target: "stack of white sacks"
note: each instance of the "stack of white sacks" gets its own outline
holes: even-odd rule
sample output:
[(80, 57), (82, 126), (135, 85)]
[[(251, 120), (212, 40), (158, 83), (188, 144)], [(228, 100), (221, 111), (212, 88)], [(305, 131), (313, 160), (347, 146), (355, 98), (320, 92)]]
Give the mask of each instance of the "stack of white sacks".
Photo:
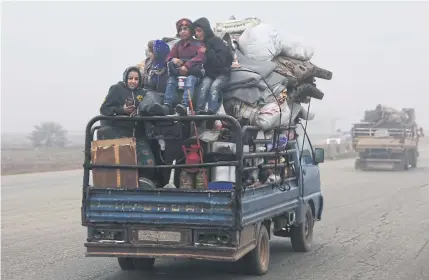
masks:
[(315, 77), (330, 80), (332, 77), (332, 73), (316, 66), (310, 62), (314, 52), (313, 48), (305, 45), (294, 35), (284, 32), (280, 32), (270, 25), (257, 18), (249, 18), (240, 20), (232, 19), (216, 24), (214, 31), (216, 35), (224, 39), (235, 51), (235, 59), (229, 84), (224, 93), (224, 105), (226, 113), (237, 118), (247, 118), (252, 125), (256, 125), (267, 131), (278, 125), (288, 125), (290, 121), (295, 122), (297, 118), (310, 120), (315, 117), (302, 107), (300, 103), (308, 103), (310, 97), (321, 100), (324, 95), (315, 85)]

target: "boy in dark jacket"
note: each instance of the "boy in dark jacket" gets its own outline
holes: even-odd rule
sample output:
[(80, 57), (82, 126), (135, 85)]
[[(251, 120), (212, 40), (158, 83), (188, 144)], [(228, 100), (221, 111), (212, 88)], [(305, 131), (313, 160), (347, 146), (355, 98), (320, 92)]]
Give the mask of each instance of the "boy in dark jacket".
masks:
[(207, 49), (205, 50), (206, 58), (204, 66), (206, 76), (204, 78), (199, 88), (200, 92), (197, 97), (197, 109), (201, 111), (205, 109), (206, 102), (208, 102), (208, 110), (209, 114), (216, 114), (222, 103), (222, 92), (228, 84), (233, 60), (233, 56), (225, 42), (220, 38), (214, 35), (209, 22), (207, 18), (203, 17), (196, 20), (193, 25), (197, 39), (204, 42)]
[(204, 75), (204, 70), (203, 65), (205, 57), (204, 52), (204, 46), (203, 42), (196, 40), (192, 38), (193, 34), (192, 23), (189, 19), (181, 19), (176, 24), (177, 31), (181, 39), (172, 48), (167, 58), (168, 64), (169, 76), (164, 97), (164, 104), (165, 108), (168, 113), (172, 111), (173, 98), (176, 93), (178, 85), (177, 76), (187, 76), (184, 87), (184, 91), (182, 103), (176, 106), (176, 112), (180, 115), (186, 115), (189, 107), (188, 89), (190, 92), (191, 98), (193, 97), (195, 86)]

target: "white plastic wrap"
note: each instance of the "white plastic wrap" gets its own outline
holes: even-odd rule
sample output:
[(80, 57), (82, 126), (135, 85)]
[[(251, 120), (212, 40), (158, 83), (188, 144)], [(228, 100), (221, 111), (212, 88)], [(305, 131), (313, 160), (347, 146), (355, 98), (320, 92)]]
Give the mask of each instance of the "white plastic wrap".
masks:
[[(261, 108), (255, 117), (255, 124), (263, 130), (265, 131), (270, 130), (277, 126), (282, 125), (289, 125), (290, 120), (294, 121), (300, 113), (304, 113), (306, 115), (303, 117), (307, 117), (307, 112), (301, 105), (297, 103), (289, 104), (285, 102), (279, 106), (276, 102), (265, 104), (262, 108)], [(314, 118), (314, 114), (308, 114), (308, 119), (310, 120)], [(281, 119), (280, 116), (280, 107), (281, 109)], [(292, 117), (291, 114), (291, 109), (293, 109), (292, 112)]]
[(300, 60), (305, 61), (309, 61), (312, 57), (314, 54), (314, 50), (311, 46), (303, 44), (301, 39), (291, 33), (285, 32), (281, 32), (281, 40), (282, 44), (281, 51), (281, 55), (282, 55)]
[(281, 35), (270, 25), (262, 23), (254, 27), (247, 28), (239, 38), (239, 46), (240, 50), (246, 57), (257, 60), (264, 61), (270, 61), (276, 56), (280, 54), (282, 50), (282, 44)]

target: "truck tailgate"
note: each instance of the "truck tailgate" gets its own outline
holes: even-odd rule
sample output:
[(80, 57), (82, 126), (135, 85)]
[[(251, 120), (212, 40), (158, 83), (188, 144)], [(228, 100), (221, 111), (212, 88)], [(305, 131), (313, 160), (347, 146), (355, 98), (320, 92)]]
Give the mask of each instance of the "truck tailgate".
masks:
[(162, 224), (163, 225), (207, 225), (227, 227), (235, 227), (236, 223), (235, 218), (235, 201), (234, 192), (216, 191), (180, 191), (158, 190), (129, 190), (91, 189), (88, 194), (88, 199), (84, 202), (83, 211), (84, 219), (89, 223), (122, 223), (152, 225)]
[(401, 150), (404, 146), (404, 144), (403, 140), (394, 138), (386, 138), (364, 137), (356, 137), (354, 140), (355, 149), (357, 150), (361, 150), (375, 148), (397, 149)]

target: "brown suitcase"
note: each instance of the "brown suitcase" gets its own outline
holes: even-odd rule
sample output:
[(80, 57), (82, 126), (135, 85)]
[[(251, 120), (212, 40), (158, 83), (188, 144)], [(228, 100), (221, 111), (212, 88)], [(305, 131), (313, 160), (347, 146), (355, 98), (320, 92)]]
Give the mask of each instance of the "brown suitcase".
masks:
[[(118, 139), (97, 140), (92, 142), (92, 151), (91, 155), (93, 164), (112, 164), (135, 165), (137, 164), (136, 142), (135, 138), (120, 138)], [(124, 188), (133, 189), (138, 188), (138, 169), (121, 169), (93, 168), (92, 172), (93, 176), (93, 186), (97, 188)]]

